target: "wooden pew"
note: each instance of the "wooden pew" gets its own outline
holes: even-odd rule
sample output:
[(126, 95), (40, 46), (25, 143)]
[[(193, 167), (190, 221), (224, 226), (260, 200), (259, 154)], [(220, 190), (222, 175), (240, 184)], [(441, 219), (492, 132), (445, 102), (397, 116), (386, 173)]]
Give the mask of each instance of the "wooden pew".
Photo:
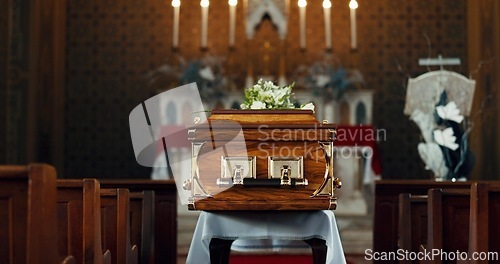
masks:
[(81, 180), (57, 180), (57, 203), (59, 251), (74, 256), (77, 263), (99, 264), (103, 263), (107, 264), (111, 264), (111, 252), (107, 249), (103, 254), (101, 239), (100, 189), (99, 182), (95, 179), (85, 179)]
[[(476, 183), (471, 186), (470, 209), (469, 255), (471, 256), (475, 252), (479, 253), (488, 252), (500, 252), (500, 230), (497, 226), (500, 221), (500, 183)], [(470, 263), (488, 263), (487, 259), (483, 260), (474, 260)]]
[[(427, 195), (428, 189), (439, 188), (451, 188), (470, 189), (472, 182), (456, 182), (446, 181), (440, 182), (429, 180), (381, 180), (376, 182), (375, 187), (375, 200), (374, 223), (373, 246), (373, 252), (396, 252), (398, 249), (398, 204), (399, 194), (404, 193), (409, 193), (413, 195)], [(393, 261), (378, 260), (374, 263), (397, 263), (397, 260)]]
[[(470, 189), (431, 189), (428, 193), (428, 219), (427, 250), (439, 249), (445, 252), (468, 252), (470, 209)], [(433, 263), (438, 263), (447, 262), (440, 257), (435, 257)]]
[[(427, 242), (427, 216), (428, 212), (427, 207), (427, 195), (412, 195), (408, 193), (399, 194), (399, 222), (398, 226), (399, 244), (399, 248), (411, 252), (419, 252), (421, 245), (425, 245)], [(406, 260), (401, 260), (400, 263), (412, 263), (412, 261)], [(414, 263), (418, 263), (418, 261), (413, 261)]]
[(175, 182), (172, 180), (101, 180), (101, 184), (102, 188), (126, 188), (131, 192), (154, 191), (154, 212), (155, 216), (154, 223), (154, 263), (176, 263), (177, 259), (177, 194)]
[(102, 233), (103, 249), (110, 249), (112, 257), (112, 263), (117, 264), (138, 264), (138, 251), (135, 245), (132, 246), (130, 242), (130, 212), (129, 191), (126, 189), (100, 189), (101, 207)]
[(154, 191), (145, 191), (141, 192), (131, 192), (129, 195), (130, 199), (131, 217), (131, 243), (139, 246), (139, 263), (146, 264), (154, 264), (154, 212)]
[(0, 263), (32, 263), (36, 264), (49, 263), (58, 263), (60, 259), (57, 249), (57, 241), (54, 236), (57, 232), (56, 197), (56, 171), (52, 166), (41, 164), (32, 164), (28, 166), (0, 166), (0, 245)]

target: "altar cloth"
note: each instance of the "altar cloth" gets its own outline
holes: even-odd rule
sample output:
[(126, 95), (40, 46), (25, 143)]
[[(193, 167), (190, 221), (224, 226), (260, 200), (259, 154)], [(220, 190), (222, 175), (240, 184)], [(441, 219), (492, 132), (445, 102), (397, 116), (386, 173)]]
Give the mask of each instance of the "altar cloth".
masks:
[[(242, 211), (220, 212), (201, 212), (196, 227), (186, 261), (187, 264), (195, 264), (210, 263), (209, 243), (212, 238), (235, 240), (231, 249), (240, 251), (256, 249), (284, 249), (301, 247), (295, 242), (313, 238), (318, 238), (326, 241), (327, 249), (326, 264), (342, 264), (346, 263), (335, 217), (333, 211), (287, 211), (257, 212)], [(257, 239), (263, 243), (255, 243)]]

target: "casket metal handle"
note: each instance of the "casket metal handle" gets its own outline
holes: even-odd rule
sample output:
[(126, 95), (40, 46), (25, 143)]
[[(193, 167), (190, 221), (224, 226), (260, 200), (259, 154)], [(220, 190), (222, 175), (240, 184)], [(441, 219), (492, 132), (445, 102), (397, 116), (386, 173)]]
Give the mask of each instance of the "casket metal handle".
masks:
[(290, 172), (290, 169), (288, 165), (283, 165), (281, 169), (281, 185), (290, 185), (290, 180), (289, 176)]
[[(186, 179), (183, 183), (183, 190), (191, 190), (192, 198), (197, 197), (214, 197), (204, 186), (199, 177), (199, 166), (198, 162), (199, 157), (199, 153), (203, 147), (207, 142), (193, 142), (192, 145), (191, 168), (191, 179)], [(191, 136), (196, 131), (191, 130), (187, 132)]]
[(243, 170), (242, 165), (238, 164), (237, 163), (235, 170), (234, 168), (233, 184), (242, 184), (243, 182), (243, 177), (242, 177), (244, 169)]
[(342, 184), (339, 178), (333, 177), (333, 142), (319, 142), (320, 145), (324, 153), (326, 162), (326, 166), (324, 178), (323, 182), (317, 190), (315, 190), (311, 197), (321, 196), (325, 195), (330, 196), (334, 196), (334, 192), (337, 188), (341, 188)]

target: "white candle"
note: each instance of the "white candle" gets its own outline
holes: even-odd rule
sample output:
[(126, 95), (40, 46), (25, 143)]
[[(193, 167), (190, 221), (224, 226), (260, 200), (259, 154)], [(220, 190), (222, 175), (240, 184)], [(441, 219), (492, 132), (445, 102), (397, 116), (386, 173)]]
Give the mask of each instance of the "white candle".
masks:
[(305, 33), (306, 25), (306, 11), (307, 1), (305, 0), (298, 0), (298, 4), (300, 11), (300, 48), (304, 49), (306, 46), (306, 31)]
[(325, 43), (326, 49), (331, 49), (332, 44), (331, 41), (331, 17), (330, 12), (332, 4), (331, 4), (330, 0), (324, 0), (323, 3), (324, 13), (325, 33)]
[(358, 8), (358, 4), (356, 0), (351, 0), (349, 4), (350, 10), (350, 14), (351, 34), (351, 49), (356, 49), (357, 47), (356, 25), (356, 9)]
[(172, 44), (174, 48), (177, 48), (178, 47), (179, 35), (179, 24), (180, 4), (180, 0), (172, 0), (172, 5), (174, 9), (174, 14), (173, 33), (173, 42)]
[(229, 4), (230, 12), (229, 23), (230, 21), (229, 36), (229, 46), (232, 47), (234, 46), (235, 36), (235, 26), (236, 10), (237, 0), (229, 0), (228, 2)]
[(202, 26), (201, 37), (201, 46), (202, 48), (206, 48), (207, 46), (207, 34), (208, 16), (209, 0), (201, 0), (200, 4), (202, 8), (202, 23), (201, 28)]

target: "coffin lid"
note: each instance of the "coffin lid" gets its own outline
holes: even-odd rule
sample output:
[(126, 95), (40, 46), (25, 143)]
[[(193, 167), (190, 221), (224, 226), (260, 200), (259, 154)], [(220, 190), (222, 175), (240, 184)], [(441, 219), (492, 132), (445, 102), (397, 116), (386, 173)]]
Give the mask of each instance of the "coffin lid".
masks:
[(273, 133), (273, 139), (289, 141), (301, 141), (334, 140), (335, 124), (322, 124), (315, 118), (312, 110), (288, 109), (285, 110), (216, 110), (212, 111), (212, 115), (208, 118), (207, 122), (194, 126), (194, 134), (190, 136), (191, 140), (204, 140), (210, 138), (214, 141), (214, 134), (216, 139), (224, 139), (227, 137), (219, 134), (225, 134), (230, 137), (227, 133), (231, 131), (235, 133), (243, 132), (246, 140), (258, 140), (264, 138), (262, 134)]

